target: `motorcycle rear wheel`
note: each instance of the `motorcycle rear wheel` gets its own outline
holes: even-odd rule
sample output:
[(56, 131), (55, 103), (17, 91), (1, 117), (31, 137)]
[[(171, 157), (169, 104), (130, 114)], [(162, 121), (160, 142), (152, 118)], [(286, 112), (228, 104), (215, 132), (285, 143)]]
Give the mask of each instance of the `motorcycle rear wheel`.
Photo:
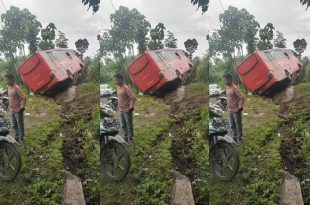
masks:
[(228, 181), (233, 179), (237, 173), (239, 169), (239, 156), (235, 145), (225, 142), (219, 142), (212, 147), (210, 151), (210, 167), (211, 171), (213, 174), (215, 176), (220, 180), (224, 181)]
[(20, 154), (17, 149), (15, 145), (10, 143), (5, 142), (0, 144), (0, 180), (5, 181), (11, 181), (16, 178), (16, 177), (19, 173), (21, 168), (21, 159)]
[(124, 144), (122, 144), (115, 142), (113, 142), (106, 146), (105, 147), (101, 152), (101, 172), (108, 178), (114, 181), (119, 181), (125, 178), (127, 175), (129, 171), (130, 167), (130, 156), (129, 152), (127, 148)]

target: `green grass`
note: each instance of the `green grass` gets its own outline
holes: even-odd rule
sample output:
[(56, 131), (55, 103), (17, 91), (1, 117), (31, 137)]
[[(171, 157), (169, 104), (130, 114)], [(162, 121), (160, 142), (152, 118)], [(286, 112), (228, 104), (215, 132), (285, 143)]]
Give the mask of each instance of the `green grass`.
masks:
[(221, 182), (210, 176), (210, 204), (254, 204), (279, 204), (279, 197), (282, 180), (281, 169), (282, 171), (282, 160), (279, 152), (281, 144), (281, 139), (277, 136), (279, 125), (276, 115), (276, 107), (271, 101), (255, 96), (246, 96), (245, 107), (244, 112), (248, 113), (249, 115), (243, 118), (245, 141), (238, 149), (240, 160), (240, 168), (238, 173), (232, 181), (228, 182)]
[(51, 102), (38, 97), (31, 97), (31, 102), (27, 108), (27, 112), (31, 113), (36, 122), (26, 123), (30, 119), (25, 117), (26, 125), (25, 134), (26, 132), (25, 144), (19, 148), (22, 159), (22, 167), (21, 171), (15, 180), (11, 182), (1, 182), (0, 191), (0, 204), (59, 204), (61, 200), (62, 190), (62, 186), (64, 181), (63, 170), (63, 160), (61, 151), (63, 140), (59, 135), (59, 131), (62, 124), (62, 120), (55, 115), (51, 114), (50, 120), (45, 121), (47, 116), (37, 116), (38, 112), (37, 107), (51, 113), (57, 110), (57, 106)]
[(74, 137), (84, 137), (85, 139), (84, 149), (85, 155), (85, 167), (80, 167), (79, 173), (87, 171), (88, 175), (88, 179), (90, 180), (84, 188), (86, 188), (90, 194), (93, 202), (99, 202), (100, 194), (100, 153), (99, 148), (100, 150), (99, 139), (99, 118), (100, 120), (99, 111), (99, 105), (93, 108), (91, 113), (90, 118), (85, 115), (83, 115), (79, 112), (76, 114), (81, 117), (74, 123), (73, 131)]
[(207, 139), (208, 133), (208, 108), (203, 108), (198, 115), (190, 115), (190, 111), (186, 111), (189, 119), (185, 121), (185, 125), (183, 129), (182, 128), (183, 136), (181, 137), (192, 138), (193, 145), (192, 146), (194, 154), (193, 160), (194, 164), (193, 170), (194, 176), (191, 180), (195, 196), (205, 203), (209, 200), (209, 189), (210, 189), (208, 180), (209, 178), (209, 154), (208, 137)]
[(167, 122), (164, 122), (147, 127), (143, 128), (137, 131), (134, 145), (130, 148), (132, 164), (130, 172), (126, 179), (121, 182), (107, 182), (103, 181), (103, 187), (101, 191), (101, 204), (109, 205), (126, 204), (130, 203), (133, 204), (169, 204), (170, 188), (173, 182), (172, 179), (172, 169), (173, 171), (172, 157), (170, 151), (172, 142), (167, 133)]
[(171, 152), (170, 153), (172, 140), (167, 131), (169, 126), (169, 123), (167, 113), (167, 107), (163, 102), (159, 101), (152, 97), (146, 96), (137, 96), (135, 111), (141, 115), (134, 117), (135, 133), (135, 137), (134, 144), (130, 147), (131, 163), (131, 168), (128, 176), (122, 182), (112, 182), (105, 180), (102, 182), (101, 197), (101, 204), (108, 205), (129, 204), (127, 203), (136, 204), (169, 204), (170, 189), (173, 182), (172, 178), (173, 162)]
[(200, 82), (197, 82), (189, 84), (186, 88), (188, 93), (193, 94), (207, 93), (205, 94), (207, 95), (209, 91), (208, 85), (209, 84)]
[(290, 159), (295, 162), (297, 162), (296, 166), (290, 169), (290, 173), (298, 177), (301, 183), (301, 187), (304, 198), (309, 198), (310, 194), (310, 182), (306, 180), (310, 178), (310, 115), (310, 107), (309, 109), (310, 102), (306, 100), (309, 94), (310, 90), (310, 82), (306, 82), (296, 85), (295, 90), (297, 96), (305, 96), (303, 100), (303, 106), (299, 108), (299, 102), (296, 107), (291, 107), (287, 118), (284, 123), (285, 127), (285, 139), (287, 145), (291, 145), (286, 153), (290, 153)]
[[(64, 127), (66, 122), (59, 117), (59, 106), (52, 100), (39, 96), (27, 96), (26, 113), (31, 114), (25, 118), (26, 134), (25, 144), (19, 147), (22, 159), (22, 170), (14, 181), (10, 182), (0, 182), (0, 204), (29, 204), (33, 205), (40, 204), (61, 204), (63, 187), (66, 176), (64, 172), (66, 165), (62, 153), (64, 137), (61, 133)], [(98, 105), (94, 107), (90, 117), (81, 113), (81, 111), (74, 113), (77, 120), (72, 129), (74, 131), (73, 136), (84, 136), (86, 140), (84, 145), (85, 155), (85, 161), (87, 166), (83, 171), (87, 170), (90, 179), (85, 186), (91, 194), (91, 197), (99, 200), (100, 187), (99, 156), (99, 141), (98, 137), (99, 133), (99, 100)], [(80, 89), (86, 93), (100, 88), (94, 84), (83, 84)]]
[[(84, 83), (79, 86), (79, 90), (81, 94), (98, 94), (99, 97), (100, 91), (100, 87), (99, 83), (93, 82), (86, 82), (88, 83)], [(99, 99), (98, 100), (99, 102)]]
[(299, 84), (295, 87), (297, 93), (302, 94), (309, 94), (310, 88), (309, 90), (310, 86), (310, 82), (307, 82)]

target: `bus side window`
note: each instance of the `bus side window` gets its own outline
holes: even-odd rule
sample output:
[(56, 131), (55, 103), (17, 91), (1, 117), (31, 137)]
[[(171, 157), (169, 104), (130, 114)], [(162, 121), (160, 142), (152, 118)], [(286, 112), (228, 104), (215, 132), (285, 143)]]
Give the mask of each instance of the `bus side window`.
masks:
[(290, 58), (290, 57), (288, 53), (286, 52), (284, 52), (284, 54), (289, 60)]
[(181, 59), (180, 54), (177, 52), (175, 52), (175, 55), (180, 59)]
[(66, 52), (66, 54), (71, 60), (72, 57), (69, 52)]

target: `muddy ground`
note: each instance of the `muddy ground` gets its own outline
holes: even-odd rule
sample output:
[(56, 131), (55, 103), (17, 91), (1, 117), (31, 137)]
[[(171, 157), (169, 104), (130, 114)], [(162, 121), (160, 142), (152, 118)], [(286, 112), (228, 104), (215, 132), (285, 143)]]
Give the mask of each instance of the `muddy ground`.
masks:
[(303, 148), (302, 148), (305, 137), (310, 137), (308, 133), (300, 133), (294, 131), (297, 121), (310, 125), (310, 95), (306, 93), (300, 93), (292, 86), (280, 93), (274, 98), (274, 102), (279, 105), (279, 111), (280, 115), (284, 120), (283, 124), (280, 128), (280, 132), (282, 137), (281, 144), (281, 148), (280, 152), (282, 157), (283, 163), (283, 169), (293, 175), (297, 177), (301, 183), (303, 199), (305, 204), (310, 204), (310, 193), (303, 189), (306, 182), (304, 181), (310, 179), (310, 168), (304, 163), (303, 158)]
[(200, 110), (208, 105), (208, 93), (191, 93), (187, 90), (185, 86), (182, 86), (175, 91), (170, 93), (166, 95), (163, 99), (166, 104), (170, 106), (170, 113), (174, 115), (178, 115), (181, 110), (185, 110), (185, 109), (193, 111), (197, 111)]
[(195, 186), (195, 182), (202, 179), (206, 180), (206, 175), (195, 161), (196, 156), (195, 155), (194, 145), (195, 137), (195, 133), (185, 133), (184, 130), (186, 124), (189, 120), (193, 120), (194, 122), (198, 123), (202, 121), (201, 112), (202, 109), (207, 107), (208, 103), (208, 93), (190, 93), (184, 85), (175, 91), (169, 94), (164, 97), (164, 102), (169, 105), (169, 109), (170, 115), (175, 121), (172, 125), (169, 131), (172, 137), (172, 152), (174, 167), (174, 169), (189, 179), (192, 185), (193, 193), (195, 204), (208, 204), (208, 196), (202, 195), (197, 192), (197, 188)]
[(73, 86), (68, 89), (64, 92), (56, 96), (55, 100), (61, 107), (61, 115), (66, 119), (61, 131), (64, 138), (64, 142), (62, 150), (66, 168), (66, 171), (68, 171), (74, 175), (78, 176), (81, 180), (83, 187), (84, 196), (86, 204), (94, 204), (99, 203), (99, 198), (93, 198), (92, 193), (90, 193), (90, 189), (86, 183), (92, 178), (90, 170), (86, 161), (86, 154), (84, 149), (86, 141), (86, 136), (81, 135), (77, 136), (75, 128), (77, 125), (77, 121), (82, 119), (86, 121), (92, 120), (91, 112), (94, 107), (98, 106), (99, 100), (99, 96), (96, 94), (86, 94), (80, 92), (79, 87)]

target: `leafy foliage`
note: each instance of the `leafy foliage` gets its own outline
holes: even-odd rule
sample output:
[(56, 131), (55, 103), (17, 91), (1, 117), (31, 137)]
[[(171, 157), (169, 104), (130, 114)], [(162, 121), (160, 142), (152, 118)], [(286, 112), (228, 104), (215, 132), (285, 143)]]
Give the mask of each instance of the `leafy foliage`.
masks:
[(58, 31), (58, 38), (56, 40), (56, 47), (61, 48), (68, 48), (68, 39), (66, 38), (64, 33), (60, 31)]
[(309, 6), (310, 8), (310, 0), (300, 0), (300, 2), (301, 4), (306, 6), (306, 11), (308, 8)]
[(150, 30), (151, 41), (149, 42), (148, 46), (150, 50), (156, 50), (164, 48), (164, 46), (162, 41), (164, 40), (165, 32), (166, 29), (163, 23), (158, 23), (156, 27)]
[(233, 62), (235, 61), (234, 57), (236, 51), (240, 52), (243, 56), (243, 43), (247, 44), (247, 50), (248, 54), (252, 53), (255, 49), (257, 38), (255, 37), (260, 26), (258, 22), (256, 21), (254, 16), (250, 14), (247, 10), (243, 9), (239, 10), (235, 7), (229, 6), (219, 18), (222, 25), (220, 31), (213, 33), (209, 40), (209, 52), (211, 56), (215, 56), (221, 54), (230, 61)]
[(78, 39), (75, 43), (76, 48), (79, 53), (79, 54), (81, 58), (82, 59), (83, 59), (83, 55), (88, 49), (89, 44), (87, 39), (85, 38), (83, 39)]
[(259, 30), (260, 41), (258, 42), (257, 46), (259, 50), (263, 50), (272, 49), (273, 47), (272, 41), (274, 34), (273, 32), (275, 29), (272, 23), (267, 23), (267, 24), (264, 28)]
[(117, 58), (123, 58), (126, 51), (130, 51), (133, 55), (133, 44), (137, 42), (139, 53), (143, 53), (146, 49), (148, 38), (146, 37), (148, 33), (151, 26), (149, 22), (146, 20), (145, 16), (140, 13), (137, 9), (130, 10), (128, 7), (120, 6), (118, 10), (115, 11), (115, 13), (111, 14), (110, 19), (113, 24), (111, 29), (98, 38), (100, 42), (100, 51), (101, 55), (106, 56), (113, 54)]
[(276, 38), (274, 40), (274, 47), (279, 48), (286, 48), (286, 41), (287, 41), (284, 37), (283, 33), (282, 33), (278, 31), (276, 31)]
[(300, 74), (298, 76), (298, 81), (300, 82), (304, 82), (308, 81), (309, 83), (310, 79), (310, 58), (306, 56), (301, 59), (301, 61), (302, 65)]
[(209, 78), (209, 59), (210, 58), (206, 57), (202, 59), (201, 64), (200, 62), (197, 68), (198, 72), (197, 70), (197, 81), (198, 79), (200, 83), (201, 82), (207, 83), (207, 82)]
[(184, 43), (185, 48), (188, 53), (189, 53), (189, 56), (192, 60), (193, 53), (197, 50), (198, 46), (198, 43), (196, 39), (187, 39)]
[(100, 80), (100, 68), (102, 65), (100, 59), (100, 58), (96, 57), (98, 58), (96, 58), (90, 62), (90, 64), (87, 68), (88, 73), (87, 78), (90, 81), (97, 82), (97, 84)]
[(298, 39), (293, 42), (293, 43), (295, 50), (298, 54), (299, 58), (301, 58), (301, 54), (305, 51), (307, 47), (307, 43), (305, 39), (304, 38), (302, 39)]
[(47, 50), (55, 48), (55, 45), (53, 41), (54, 41), (56, 36), (55, 32), (57, 28), (56, 27), (54, 23), (49, 23), (47, 27), (46, 28), (41, 30), (41, 35), (42, 39), (40, 43), (39, 44), (40, 49), (43, 50)]
[(16, 53), (18, 50), (24, 52), (24, 44), (27, 42), (29, 45), (29, 52), (32, 53), (36, 51), (37, 46), (38, 42), (38, 38), (37, 36), (39, 32), (41, 27), (41, 23), (37, 20), (36, 16), (32, 14), (26, 9), (21, 10), (17, 7), (11, 6), (9, 10), (5, 13), (1, 15), (1, 20), (4, 24), (0, 32), (0, 52), (4, 54), (5, 57), (12, 59), (16, 57)]
[(168, 36), (165, 40), (165, 46), (168, 48), (177, 48), (177, 40), (172, 32), (168, 31), (166, 32), (168, 33), (167, 36)]
[(93, 12), (94, 13), (95, 13), (99, 10), (100, 4), (100, 0), (82, 0), (82, 2), (84, 5), (88, 5), (88, 9), (91, 8), (92, 8)]
[(198, 9), (201, 7), (202, 12), (205, 13), (208, 9), (209, 4), (209, 0), (191, 0), (191, 2), (193, 5), (197, 5), (198, 6), (197, 10)]

